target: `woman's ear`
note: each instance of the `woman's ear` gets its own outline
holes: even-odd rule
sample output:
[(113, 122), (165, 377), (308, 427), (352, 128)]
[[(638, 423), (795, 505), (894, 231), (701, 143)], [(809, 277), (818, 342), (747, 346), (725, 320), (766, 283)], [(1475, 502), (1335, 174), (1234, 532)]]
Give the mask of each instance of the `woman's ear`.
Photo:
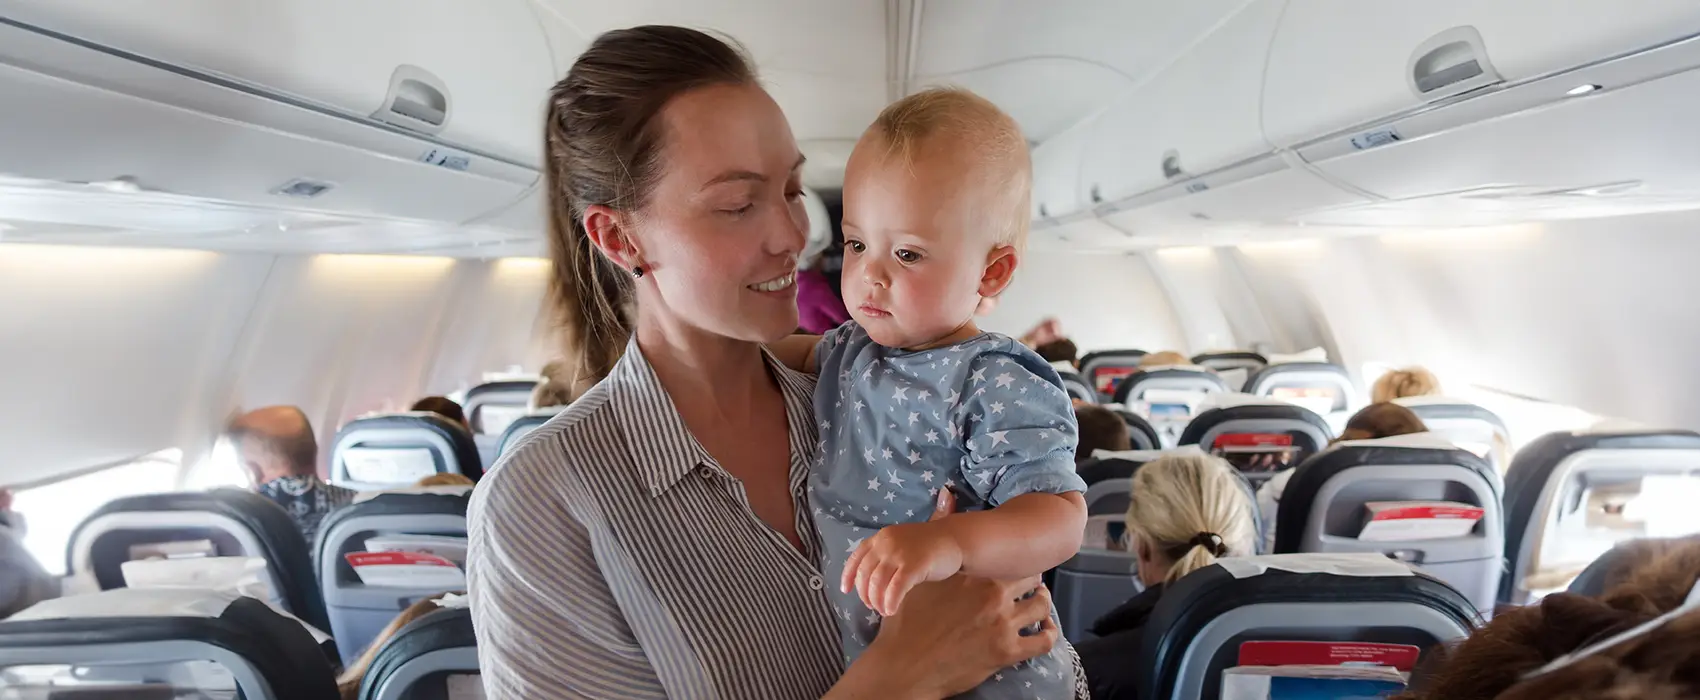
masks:
[(1012, 280), (1019, 261), (1015, 248), (1006, 244), (995, 248), (988, 254), (986, 266), (980, 282), (978, 293), (983, 297), (996, 297), (1006, 289)]
[(627, 219), (621, 212), (604, 205), (592, 205), (585, 210), (581, 222), (591, 242), (605, 255), (619, 267), (628, 270), (644, 264), (643, 257), (629, 233)]

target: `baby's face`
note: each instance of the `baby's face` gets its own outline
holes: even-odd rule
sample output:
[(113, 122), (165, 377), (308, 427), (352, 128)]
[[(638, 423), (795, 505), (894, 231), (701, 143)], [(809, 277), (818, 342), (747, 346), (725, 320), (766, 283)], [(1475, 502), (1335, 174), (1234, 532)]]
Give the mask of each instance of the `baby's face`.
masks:
[(989, 264), (1014, 250), (997, 244), (986, 226), (984, 193), (991, 191), (967, 176), (972, 161), (938, 149), (924, 149), (909, 161), (886, 157), (886, 146), (878, 136), (868, 136), (855, 148), (846, 170), (843, 225), (846, 244), (842, 292), (850, 314), (881, 346), (917, 349), (937, 344), (968, 325), (983, 296), (999, 292), (1013, 265), (988, 274)]

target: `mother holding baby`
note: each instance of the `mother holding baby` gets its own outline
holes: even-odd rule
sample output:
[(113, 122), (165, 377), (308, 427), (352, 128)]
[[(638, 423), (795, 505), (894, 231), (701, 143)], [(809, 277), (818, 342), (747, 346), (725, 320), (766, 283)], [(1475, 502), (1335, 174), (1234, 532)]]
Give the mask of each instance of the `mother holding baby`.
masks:
[(804, 161), (786, 120), (741, 52), (714, 37), (686, 28), (652, 26), (610, 32), (598, 38), (550, 94), (545, 138), (553, 275), (549, 291), (580, 358), (579, 377), (607, 377), (555, 419), (529, 436), (479, 485), (469, 512), (468, 580), (485, 689), (490, 698), (940, 698), (974, 688), (1000, 668), (1050, 652), (1057, 640), (1046, 592), (1018, 601), (1037, 581), (991, 581), (962, 575), (914, 587), (884, 622), (872, 644), (847, 668), (825, 582), (818, 567), (820, 543), (806, 493), (808, 470), (820, 437), (811, 403), (814, 380), (785, 368), (762, 348), (796, 329), (795, 267), (807, 227), (799, 176)]

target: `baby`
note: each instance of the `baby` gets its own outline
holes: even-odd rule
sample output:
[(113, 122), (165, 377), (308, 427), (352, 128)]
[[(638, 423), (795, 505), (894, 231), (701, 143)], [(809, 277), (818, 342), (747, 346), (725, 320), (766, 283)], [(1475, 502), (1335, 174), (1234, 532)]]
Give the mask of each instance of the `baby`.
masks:
[[(822, 451), (809, 479), (810, 504), (824, 544), (823, 574), (841, 582), (831, 600), (839, 617), (847, 662), (860, 654), (913, 586), (959, 573), (1006, 579), (1033, 577), (1067, 560), (1079, 549), (1086, 517), (1083, 482), (1073, 471), (1077, 431), (1069, 398), (1052, 366), (1017, 340), (978, 330), (973, 318), (982, 301), (1003, 293), (1017, 268), (1030, 220), (1031, 167), (1025, 141), (1012, 118), (968, 91), (937, 89), (910, 96), (886, 108), (858, 142), (848, 163), (845, 182), (843, 294), (853, 320), (821, 337), (795, 336), (773, 346), (774, 353), (792, 367), (820, 375), (815, 397)], [(1050, 654), (997, 674), (972, 693), (973, 697), (1069, 698), (1076, 695), (1079, 680), (1072, 650), (1061, 640)], [(969, 512), (927, 522), (941, 489), (950, 491)]]

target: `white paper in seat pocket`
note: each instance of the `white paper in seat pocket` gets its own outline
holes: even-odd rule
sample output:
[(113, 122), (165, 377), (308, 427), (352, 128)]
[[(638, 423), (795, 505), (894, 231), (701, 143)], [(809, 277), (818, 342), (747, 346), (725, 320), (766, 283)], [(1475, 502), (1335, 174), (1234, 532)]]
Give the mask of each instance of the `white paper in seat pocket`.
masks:
[(486, 696), (484, 692), (480, 675), (470, 674), (455, 674), (447, 677), (447, 695), (450, 700), (484, 700)]
[(225, 591), (266, 601), (274, 599), (265, 559), (260, 557), (211, 557), (209, 558), (172, 560), (168, 559), (136, 560), (123, 563), (121, 569), (127, 587), (140, 589), (155, 588), (197, 588)]

